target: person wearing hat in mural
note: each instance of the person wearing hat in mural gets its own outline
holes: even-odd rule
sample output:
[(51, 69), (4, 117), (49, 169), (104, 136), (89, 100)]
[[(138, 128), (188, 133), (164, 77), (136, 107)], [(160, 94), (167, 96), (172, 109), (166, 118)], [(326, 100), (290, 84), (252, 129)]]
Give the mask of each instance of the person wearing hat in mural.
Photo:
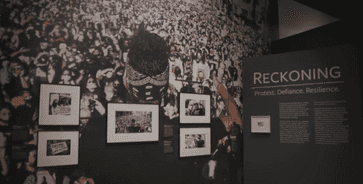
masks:
[(133, 103), (137, 102), (146, 103), (153, 103), (160, 104), (169, 86), (169, 65), (168, 61), (170, 52), (169, 48), (163, 38), (155, 34), (147, 32), (144, 28), (144, 23), (141, 23), (136, 34), (131, 41), (130, 50), (128, 54), (129, 61), (126, 66), (126, 74), (129, 92), (127, 97), (127, 101)]

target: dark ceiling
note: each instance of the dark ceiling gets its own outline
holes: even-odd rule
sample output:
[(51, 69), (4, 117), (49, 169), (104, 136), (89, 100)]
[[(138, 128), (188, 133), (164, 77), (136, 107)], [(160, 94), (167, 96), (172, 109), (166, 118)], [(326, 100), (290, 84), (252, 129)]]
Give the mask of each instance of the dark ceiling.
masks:
[(362, 12), (363, 11), (358, 9), (360, 1), (354, 0), (344, 0), (346, 1), (340, 0), (341, 1), (333, 0), (293, 0), (295, 1), (302, 4), (329, 15), (335, 18), (342, 20), (352, 20), (356, 18), (358, 22), (359, 21), (358, 17), (361, 17), (361, 15), (357, 17), (354, 15), (357, 15), (359, 11), (361, 14)]

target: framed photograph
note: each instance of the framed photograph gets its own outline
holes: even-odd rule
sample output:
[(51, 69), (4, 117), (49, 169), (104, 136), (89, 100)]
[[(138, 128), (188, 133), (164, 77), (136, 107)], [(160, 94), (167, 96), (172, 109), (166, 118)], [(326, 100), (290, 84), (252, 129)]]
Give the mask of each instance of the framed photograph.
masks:
[(181, 93), (180, 96), (180, 123), (210, 123), (210, 95), (192, 94)]
[(211, 153), (211, 143), (210, 139), (211, 137), (210, 128), (180, 128), (180, 157), (188, 157), (197, 156), (210, 155)]
[(269, 116), (251, 116), (251, 132), (254, 133), (271, 133), (270, 127), (271, 117)]
[(112, 103), (108, 103), (107, 108), (107, 143), (119, 143), (136, 142), (140, 142), (159, 141), (159, 106), (151, 104), (134, 104)]
[(41, 84), (40, 89), (39, 121), (39, 125), (79, 125), (79, 116), (80, 90), (80, 86), (55, 85), (49, 84)]
[(78, 165), (79, 147), (79, 131), (38, 131), (38, 141), (37, 166), (40, 167), (58, 166), (73, 165)]

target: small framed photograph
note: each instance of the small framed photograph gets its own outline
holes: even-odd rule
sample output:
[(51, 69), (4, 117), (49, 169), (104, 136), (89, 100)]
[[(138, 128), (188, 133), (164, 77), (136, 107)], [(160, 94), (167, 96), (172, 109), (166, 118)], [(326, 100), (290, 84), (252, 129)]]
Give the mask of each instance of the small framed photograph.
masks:
[(78, 165), (79, 147), (79, 131), (38, 131), (38, 141), (37, 166), (40, 167), (60, 166), (71, 165)]
[(211, 153), (210, 128), (180, 128), (180, 157), (190, 157), (197, 156), (210, 155)]
[(41, 84), (40, 89), (39, 121), (39, 125), (79, 125), (79, 112), (80, 86), (55, 85), (47, 84)]
[(180, 96), (180, 123), (210, 123), (210, 95), (192, 94), (181, 93)]
[(119, 143), (136, 142), (140, 142), (159, 141), (159, 106), (151, 104), (134, 104), (112, 103), (108, 103), (107, 108), (107, 143)]
[(271, 133), (270, 127), (271, 117), (269, 116), (251, 116), (251, 132), (254, 133)]

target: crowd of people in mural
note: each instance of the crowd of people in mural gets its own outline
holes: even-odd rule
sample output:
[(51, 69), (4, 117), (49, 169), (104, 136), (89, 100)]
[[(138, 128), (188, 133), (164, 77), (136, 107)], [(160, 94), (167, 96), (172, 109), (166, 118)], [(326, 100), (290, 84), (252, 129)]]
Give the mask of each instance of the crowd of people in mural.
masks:
[[(261, 33), (244, 24), (240, 17), (234, 15), (227, 15), (226, 5), (210, 4), (189, 4), (184, 1), (107, 0), (5, 0), (0, 2), (0, 58), (1, 92), (0, 96), (1, 108), (0, 124), (1, 128), (1, 153), (1, 181), (9, 181), (9, 160), (7, 140), (11, 131), (6, 128), (10, 122), (15, 125), (28, 127), (34, 138), (29, 139), (29, 144), (36, 144), (36, 138), (39, 97), (39, 85), (45, 83), (67, 85), (81, 85), (81, 91), (80, 118), (87, 118), (105, 115), (108, 102), (126, 102), (127, 90), (126, 70), (130, 40), (142, 23), (147, 31), (155, 33), (164, 39), (170, 48), (169, 67), (169, 85), (167, 98), (163, 99), (161, 106), (170, 119), (178, 117), (179, 110), (178, 99), (178, 93), (198, 93), (211, 95), (212, 118), (228, 113), (225, 109), (223, 99), (218, 95), (216, 85), (220, 80), (235, 101), (242, 113), (242, 62), (243, 58), (256, 57), (268, 54), (268, 49), (261, 41)], [(32, 150), (28, 160), (17, 163), (12, 166), (24, 173), (34, 173), (35, 163)]]

